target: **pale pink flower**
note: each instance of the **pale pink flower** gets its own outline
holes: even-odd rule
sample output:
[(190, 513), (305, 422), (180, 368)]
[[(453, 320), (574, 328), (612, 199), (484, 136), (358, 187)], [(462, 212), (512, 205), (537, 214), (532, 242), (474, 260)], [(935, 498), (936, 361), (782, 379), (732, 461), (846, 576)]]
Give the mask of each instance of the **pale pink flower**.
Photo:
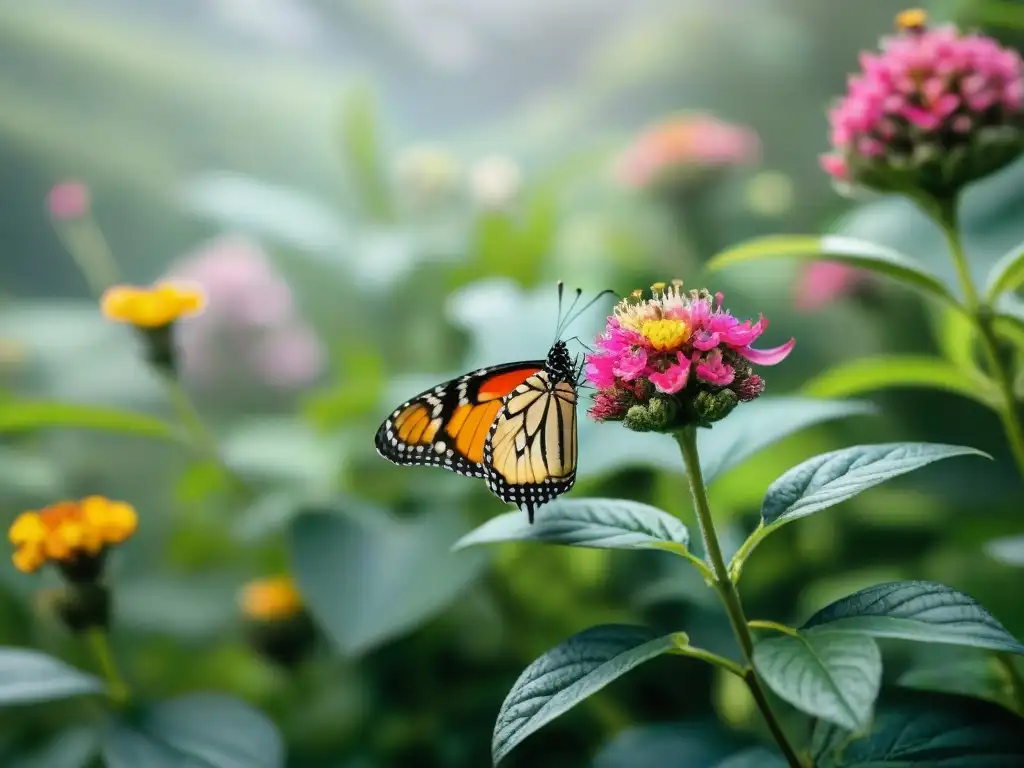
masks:
[(698, 113), (670, 118), (651, 127), (640, 134), (617, 160), (616, 174), (620, 182), (631, 188), (647, 188), (689, 169), (719, 168), (752, 163), (758, 160), (760, 145), (757, 135), (749, 129), (727, 123), (707, 114)]
[(50, 215), (57, 220), (69, 220), (82, 217), (89, 211), (90, 203), (89, 191), (84, 183), (74, 180), (69, 180), (56, 184), (47, 195), (47, 205)]
[(679, 351), (676, 362), (668, 364), (664, 371), (651, 373), (648, 378), (657, 391), (668, 394), (674, 394), (685, 388), (689, 375), (691, 362)]
[(814, 261), (803, 266), (794, 290), (794, 306), (798, 311), (809, 312), (817, 310), (843, 297), (853, 294), (868, 282), (870, 275), (862, 270), (837, 262)]

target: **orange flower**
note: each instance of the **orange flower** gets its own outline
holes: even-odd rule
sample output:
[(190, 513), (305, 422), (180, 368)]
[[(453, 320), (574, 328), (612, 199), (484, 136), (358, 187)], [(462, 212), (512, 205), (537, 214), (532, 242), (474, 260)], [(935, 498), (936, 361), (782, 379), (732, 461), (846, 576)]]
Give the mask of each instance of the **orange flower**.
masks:
[(291, 576), (282, 575), (253, 581), (244, 586), (240, 596), (240, 604), (243, 614), (252, 619), (264, 621), (276, 621), (294, 617), (303, 611), (302, 598)]
[(95, 561), (106, 547), (122, 543), (135, 533), (138, 521), (135, 509), (130, 504), (110, 500), (100, 496), (91, 496), (78, 501), (61, 501), (40, 510), (27, 511), (18, 516), (9, 528), (9, 539), (14, 546), (13, 562), (17, 569), (26, 573), (34, 572), (48, 561), (63, 565), (81, 559)]
[(205, 305), (205, 295), (200, 287), (180, 283), (160, 282), (149, 288), (121, 285), (112, 287), (105, 292), (101, 300), (101, 308), (104, 315), (113, 321), (131, 324), (139, 328), (148, 329), (162, 328), (181, 318), (199, 313)]

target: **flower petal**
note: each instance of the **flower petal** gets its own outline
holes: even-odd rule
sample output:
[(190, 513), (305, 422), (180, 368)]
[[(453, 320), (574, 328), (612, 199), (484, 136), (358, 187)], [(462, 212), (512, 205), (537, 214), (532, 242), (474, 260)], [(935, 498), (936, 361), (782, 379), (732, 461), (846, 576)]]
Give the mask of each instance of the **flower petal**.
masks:
[(754, 364), (763, 365), (774, 365), (780, 362), (786, 358), (792, 350), (795, 344), (795, 339), (791, 338), (789, 341), (777, 347), (763, 350), (757, 350), (749, 347), (745, 347), (737, 350), (738, 354)]

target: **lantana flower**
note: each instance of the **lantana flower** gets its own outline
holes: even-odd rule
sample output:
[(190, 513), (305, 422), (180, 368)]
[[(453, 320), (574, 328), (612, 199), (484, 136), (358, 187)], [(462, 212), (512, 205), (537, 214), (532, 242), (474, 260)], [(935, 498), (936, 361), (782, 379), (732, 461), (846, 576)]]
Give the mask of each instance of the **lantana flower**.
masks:
[(108, 549), (124, 542), (134, 534), (138, 525), (137, 513), (131, 505), (124, 502), (110, 500), (101, 496), (91, 496), (78, 500), (61, 501), (40, 510), (27, 511), (18, 516), (9, 528), (9, 540), (14, 546), (13, 562), (16, 568), (25, 573), (35, 572), (48, 562), (55, 564), (70, 582), (93, 582), (100, 576), (104, 557)]
[(1024, 67), (1020, 54), (981, 34), (963, 33), (951, 24), (929, 29), (925, 12), (914, 9), (897, 16), (897, 34), (883, 39), (878, 53), (861, 53), (861, 72), (849, 79), (848, 92), (830, 111), (832, 153), (821, 156), (822, 167), (837, 181), (879, 190), (942, 199), (951, 196), (971, 182), (1002, 168), (1024, 151)]
[(677, 198), (701, 189), (728, 167), (751, 163), (758, 160), (760, 145), (757, 135), (749, 129), (724, 122), (709, 114), (697, 113), (669, 118), (647, 129), (638, 136), (619, 158), (616, 167), (616, 176), (625, 186)]
[(300, 593), (293, 579), (287, 575), (279, 575), (252, 581), (246, 584), (240, 592), (239, 601), (241, 611), (246, 621), (247, 636), (253, 648), (268, 660), (289, 668), (301, 661), (313, 648), (316, 637), (313, 622), (305, 607)]
[(767, 319), (740, 321), (723, 308), (723, 294), (694, 289), (684, 294), (681, 281), (676, 280), (669, 286), (659, 282), (651, 287), (651, 298), (645, 299), (641, 290), (622, 300), (608, 319), (605, 331), (596, 338), (596, 350), (587, 355), (585, 373), (596, 391), (589, 415), (597, 421), (623, 421), (626, 427), (639, 431), (671, 431), (693, 424), (708, 426), (727, 415), (739, 402), (753, 400), (764, 391), (764, 382), (751, 365), (775, 365), (787, 357), (796, 342), (792, 339), (775, 348), (759, 350), (751, 346), (767, 328)]

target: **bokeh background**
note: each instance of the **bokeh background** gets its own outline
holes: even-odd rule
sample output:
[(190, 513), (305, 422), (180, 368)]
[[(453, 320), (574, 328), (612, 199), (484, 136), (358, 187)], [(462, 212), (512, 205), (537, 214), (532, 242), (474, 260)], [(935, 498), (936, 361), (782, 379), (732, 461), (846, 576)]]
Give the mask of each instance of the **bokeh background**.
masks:
[[(727, 625), (708, 591), (671, 556), (515, 546), (450, 555), (446, 548), (463, 532), (505, 509), (478, 484), (437, 470), (394, 468), (373, 453), (373, 432), (394, 405), (431, 384), (477, 365), (544, 355), (555, 327), (555, 283), (622, 292), (674, 277), (704, 285), (702, 265), (713, 252), (758, 234), (839, 232), (895, 246), (952, 279), (939, 232), (905, 201), (840, 198), (817, 165), (827, 140), (826, 107), (904, 4), (771, 0), (363, 0), (37, 0), (0, 6), (0, 393), (173, 414), (129, 331), (106, 323), (49, 218), (44, 201), (53, 184), (72, 177), (88, 184), (93, 216), (129, 283), (175, 275), (202, 282), (212, 298), (209, 312), (180, 326), (185, 385), (218, 438), (227, 461), (260, 490), (257, 500), (243, 503), (181, 449), (130, 436), (67, 430), (0, 436), (0, 523), (57, 498), (97, 493), (131, 501), (141, 514), (141, 531), (112, 563), (119, 604), (113, 643), (132, 682), (156, 695), (203, 689), (231, 690), (272, 715), (286, 735), (294, 768), (488, 765), (492, 722), (507, 690), (530, 660), (577, 630), (604, 621), (644, 621), (688, 631), (698, 645), (730, 648)], [(742, 585), (750, 616), (796, 622), (834, 598), (882, 579), (934, 578), (976, 596), (1018, 637), (1024, 634), (1018, 570), (985, 554), (985, 541), (1021, 531), (1021, 494), (995, 416), (973, 402), (938, 392), (890, 391), (871, 395), (880, 411), (812, 427), (718, 479), (711, 497), (727, 539), (738, 543), (754, 523), (765, 486), (786, 468), (815, 453), (859, 442), (922, 440), (970, 444), (992, 453), (997, 462), (960, 461), (873, 489), (831, 513), (788, 527), (757, 550)], [(690, 659), (656, 660), (583, 704), (520, 746), (507, 765), (624, 766), (637, 728), (657, 726), (667, 742), (699, 765), (762, 735), (751, 701), (735, 682)], [(770, 395), (788, 394), (840, 361), (886, 352), (941, 353), (950, 320), (898, 286), (868, 279), (823, 305), (800, 302), (806, 276), (796, 264), (774, 261), (708, 276), (737, 314), (769, 316), (768, 346), (796, 336), (796, 352), (766, 376)], [(336, 567), (338, 597), (371, 617), (295, 675), (270, 665), (247, 646), (235, 603), (245, 581), (289, 569), (288, 521), (311, 507), (390, 521)], [(757, 133), (761, 151), (675, 210), (618, 183), (614, 160), (640, 129), (679, 110), (705, 111)], [(670, 441), (631, 455), (616, 451), (619, 426), (585, 427), (577, 494), (646, 500), (691, 521), (686, 483)], [(1024, 165), (1020, 162), (969, 191), (963, 224), (977, 276), (1024, 236)], [(81, 656), (76, 644), (38, 608), (46, 578), (22, 575), (0, 563), (0, 642)], [(38, 745), (83, 713), (72, 704), (0, 715), (0, 764)], [(975, 1), (928, 4), (932, 17), (979, 25), (1009, 44), (1024, 43), (1024, 5)], [(889, 682), (945, 659), (886, 647)], [(585, 339), (599, 329), (610, 303), (595, 308), (571, 330)]]

